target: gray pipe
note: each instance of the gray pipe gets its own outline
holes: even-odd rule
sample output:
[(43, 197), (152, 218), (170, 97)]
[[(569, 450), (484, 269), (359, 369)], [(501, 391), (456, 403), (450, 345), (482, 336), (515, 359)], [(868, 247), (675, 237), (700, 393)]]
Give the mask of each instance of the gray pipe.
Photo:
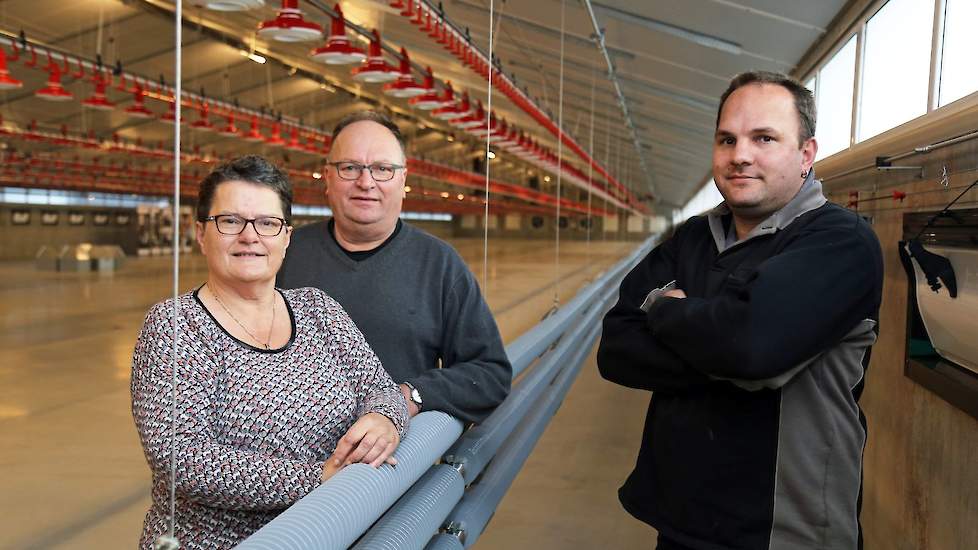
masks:
[(432, 538), (431, 540), (424, 550), (463, 550), (463, 546), (460, 540), (456, 537), (445, 533), (441, 533)]
[(357, 550), (392, 550), (421, 549), (437, 531), (443, 520), (459, 501), (464, 493), (464, 483), (459, 471), (446, 464), (440, 464), (432, 467), (363, 537), (353, 548)]
[[(536, 404), (543, 393), (552, 387), (554, 381), (567, 366), (571, 357), (581, 347), (581, 338), (591, 332), (596, 321), (604, 312), (604, 308), (592, 307), (573, 328), (564, 334), (557, 348), (546, 355), (519, 383), (504, 402), (482, 423), (463, 434), (446, 453), (443, 460), (461, 469), (466, 484), (472, 483), (479, 475), (530, 409)], [(591, 305), (600, 306), (604, 304), (611, 289), (603, 289), (601, 303)]]
[(585, 356), (589, 353), (601, 327), (595, 326), (581, 343), (581, 347), (576, 353), (571, 364), (563, 370), (555, 385), (554, 391), (548, 394), (531, 412), (513, 435), (499, 451), (487, 468), (480, 482), (471, 488), (447, 518), (447, 524), (463, 531), (462, 542), (467, 549), (476, 542), (517, 474), (579, 373)]
[(395, 453), (398, 463), (396, 468), (384, 465), (377, 469), (365, 464), (353, 464), (344, 468), (327, 482), (303, 498), (236, 547), (243, 550), (338, 550), (347, 548), (414, 483), (418, 480), (461, 433), (462, 425), (458, 420), (442, 412), (432, 411), (419, 414), (412, 419), (409, 429)]

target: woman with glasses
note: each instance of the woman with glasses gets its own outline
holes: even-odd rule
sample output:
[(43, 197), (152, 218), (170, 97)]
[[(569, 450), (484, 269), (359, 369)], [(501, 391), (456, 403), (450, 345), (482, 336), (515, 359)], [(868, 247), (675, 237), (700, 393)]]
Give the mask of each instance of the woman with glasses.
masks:
[[(273, 283), (291, 238), (291, 188), (284, 173), (259, 156), (245, 156), (216, 168), (200, 185), (197, 209), (196, 237), (208, 265), (207, 281), (193, 291), (155, 305), (148, 314), (135, 347), (132, 375), (133, 415), (153, 477), (152, 505), (146, 517), (140, 546), (146, 550), (169, 529), (170, 482), (175, 482), (176, 534), (183, 548), (231, 548), (353, 460), (377, 466), (396, 462), (391, 456), (408, 421), (406, 404), (400, 392), (345, 311), (319, 289), (276, 290)], [(342, 465), (329, 458), (338, 445), (344, 447)], [(175, 404), (170, 395), (175, 361), (177, 382)], [(174, 353), (174, 314), (177, 328), (176, 357)], [(171, 474), (171, 450), (176, 461)]]

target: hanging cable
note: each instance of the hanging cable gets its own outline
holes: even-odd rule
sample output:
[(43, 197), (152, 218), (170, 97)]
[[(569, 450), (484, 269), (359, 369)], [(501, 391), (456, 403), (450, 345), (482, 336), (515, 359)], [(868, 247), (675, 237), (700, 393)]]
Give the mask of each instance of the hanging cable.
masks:
[(177, 371), (179, 352), (179, 318), (180, 314), (179, 299), (180, 233), (180, 182), (181, 164), (182, 58), (182, 2), (175, 2), (175, 29), (174, 136), (173, 205), (173, 282), (172, 339), (170, 433), (170, 485), (169, 497), (170, 513), (168, 535), (158, 538), (155, 544), (156, 550), (177, 550), (180, 546), (176, 533), (175, 501), (176, 485), (175, 481), (176, 471), (177, 396)]
[(488, 270), (489, 211), (490, 189), (490, 149), (492, 110), (493, 49), (494, 29), (494, 0), (490, 0), (489, 13), (489, 21), (488, 50), (489, 66), (487, 88), (486, 138), (486, 143), (484, 159), (485, 169), (484, 226), (483, 269), (483, 294), (487, 296), (489, 291)]
[[(592, 200), (593, 178), (593, 165), (589, 163), (588, 170), (588, 184), (586, 242), (586, 259), (587, 265), (591, 265), (591, 227), (592, 223), (591, 214)], [(589, 135), (589, 154), (596, 159), (594, 148), (594, 117), (595, 95), (596, 72), (592, 71)]]
[(556, 195), (555, 244), (554, 277), (554, 290), (552, 310), (556, 310), (559, 306), (560, 232), (561, 208), (561, 188), (563, 167), (562, 163), (563, 139), (563, 99), (564, 77), (564, 52), (565, 30), (565, 0), (561, 0), (560, 58), (560, 73), (558, 107), (558, 161)]

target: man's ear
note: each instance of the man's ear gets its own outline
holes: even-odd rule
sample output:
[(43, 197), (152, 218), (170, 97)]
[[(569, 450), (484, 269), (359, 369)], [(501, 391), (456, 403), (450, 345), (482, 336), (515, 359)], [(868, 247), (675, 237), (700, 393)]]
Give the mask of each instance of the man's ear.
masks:
[(818, 146), (816, 138), (812, 137), (805, 141), (801, 148), (802, 160), (801, 171), (807, 174), (811, 169), (814, 163), (817, 154)]

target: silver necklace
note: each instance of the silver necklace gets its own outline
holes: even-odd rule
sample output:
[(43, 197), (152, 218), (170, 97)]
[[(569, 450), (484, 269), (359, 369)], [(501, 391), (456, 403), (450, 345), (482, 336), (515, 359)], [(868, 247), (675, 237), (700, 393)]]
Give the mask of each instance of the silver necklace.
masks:
[(218, 296), (211, 286), (208, 285), (208, 288), (215, 299), (218, 303), (233, 320), (255, 341), (264, 346), (266, 350), (270, 350), (270, 343), (274, 326), (276, 309), (274, 295), (273, 293), (272, 310), (272, 319), (269, 330), (267, 340), (264, 342), (253, 334), (247, 327), (238, 320)]

